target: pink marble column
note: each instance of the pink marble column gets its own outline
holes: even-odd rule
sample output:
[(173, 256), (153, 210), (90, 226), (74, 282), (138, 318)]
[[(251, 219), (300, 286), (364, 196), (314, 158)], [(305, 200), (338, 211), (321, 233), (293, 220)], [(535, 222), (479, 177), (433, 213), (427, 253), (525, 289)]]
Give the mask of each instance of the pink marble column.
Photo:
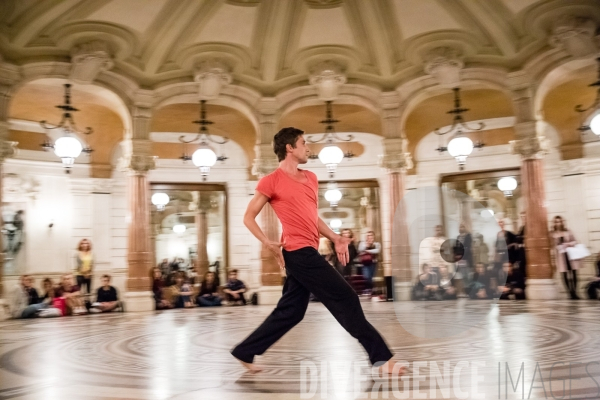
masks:
[(203, 277), (209, 269), (209, 261), (207, 251), (208, 225), (207, 211), (201, 210), (196, 216), (197, 238), (197, 272), (199, 276), (203, 279)]
[(545, 205), (545, 194), (543, 168), (543, 159), (524, 159), (522, 166), (522, 181), (526, 203), (526, 211), (527, 221), (525, 243), (527, 262), (527, 279), (553, 279), (553, 272), (550, 255), (550, 245), (547, 212)]
[(130, 292), (141, 292), (151, 290), (151, 284), (149, 278), (149, 272), (153, 266), (152, 257), (153, 252), (151, 248), (150, 231), (150, 204), (148, 183), (146, 173), (132, 173), (128, 178), (128, 199), (130, 218), (128, 229), (128, 251), (127, 255), (128, 267), (127, 290)]
[(398, 283), (405, 282), (403, 283), (412, 282), (412, 274), (410, 262), (410, 249), (408, 229), (406, 222), (406, 205), (403, 199), (405, 190), (404, 173), (399, 171), (388, 172), (390, 209), (390, 225), (392, 228), (392, 241), (391, 250), (393, 275)]
[[(280, 268), (274, 256), (266, 246), (261, 245), (261, 259), (262, 267), (261, 278), (262, 286), (280, 286), (282, 278)], [(269, 203), (267, 203), (260, 214), (262, 229), (266, 236), (272, 241), (280, 241), (278, 220), (274, 211)]]

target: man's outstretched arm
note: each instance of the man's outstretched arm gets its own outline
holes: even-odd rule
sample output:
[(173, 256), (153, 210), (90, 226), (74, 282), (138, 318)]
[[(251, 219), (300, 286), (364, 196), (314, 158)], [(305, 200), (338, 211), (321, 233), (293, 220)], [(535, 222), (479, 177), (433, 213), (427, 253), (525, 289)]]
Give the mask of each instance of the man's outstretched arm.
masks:
[(248, 205), (246, 212), (245, 212), (243, 221), (245, 226), (249, 229), (251, 233), (273, 253), (281, 269), (283, 269), (285, 265), (281, 249), (282, 243), (270, 241), (268, 237), (264, 233), (256, 221), (256, 218), (270, 198), (257, 191), (256, 191), (254, 196)]
[(319, 233), (328, 239), (334, 244), (338, 262), (344, 266), (350, 261), (349, 258), (348, 244), (350, 243), (350, 239), (341, 236), (332, 231), (326, 223), (319, 217), (318, 226)]

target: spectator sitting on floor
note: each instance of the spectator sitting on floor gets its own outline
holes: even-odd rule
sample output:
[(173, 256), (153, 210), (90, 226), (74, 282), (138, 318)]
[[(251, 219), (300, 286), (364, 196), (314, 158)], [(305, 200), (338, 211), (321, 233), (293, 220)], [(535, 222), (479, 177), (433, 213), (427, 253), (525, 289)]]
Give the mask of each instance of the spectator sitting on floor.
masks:
[(200, 290), (199, 294), (197, 298), (197, 304), (200, 306), (220, 306), (222, 301), (220, 296), (218, 294), (218, 288), (215, 277), (215, 273), (210, 271), (205, 274), (203, 282), (201, 283)]
[(513, 268), (513, 264), (507, 262), (503, 264), (503, 268), (498, 280), (499, 284), (498, 291), (501, 300), (508, 300), (512, 295), (517, 300), (525, 300), (525, 280), (520, 271)]
[(23, 318), (32, 318), (37, 316), (37, 313), (45, 307), (45, 303), (29, 304), (29, 296), (26, 282), (29, 278), (29, 275), (24, 275), (20, 277), (20, 282), (14, 288), (11, 294), (10, 303), (10, 312), (12, 317), (16, 319)]
[(191, 289), (188, 285), (184, 285), (184, 276), (182, 272), (178, 272), (174, 279), (174, 284), (170, 286), (170, 292), (172, 299), (172, 303), (175, 309), (176, 308), (192, 307), (191, 298), (192, 293)]
[(154, 296), (155, 304), (155, 308), (158, 310), (171, 308), (172, 306), (169, 301), (165, 300), (163, 291), (165, 287), (165, 281), (163, 278), (161, 270), (158, 268), (154, 268), (153, 275), (153, 284), (152, 289)]
[(598, 294), (597, 292), (600, 288), (600, 253), (598, 253), (597, 258), (595, 263), (596, 269), (596, 276), (592, 278), (592, 280), (587, 286), (586, 291), (587, 289), (588, 298), (593, 300), (598, 299)]
[(438, 281), (438, 277), (436, 273), (431, 271), (429, 264), (423, 264), (422, 269), (422, 273), (418, 276), (417, 281), (413, 289), (413, 300), (434, 300), (439, 298), (436, 296), (439, 289)]
[(116, 288), (110, 285), (111, 278), (108, 274), (104, 274), (101, 279), (102, 287), (98, 288), (97, 292), (96, 301), (92, 306), (93, 306), (92, 310), (96, 310), (98, 312), (109, 312), (115, 310), (119, 305), (118, 296)]
[(477, 299), (481, 300), (486, 299), (490, 299), (493, 297), (492, 295), (490, 277), (486, 270), (484, 263), (477, 263), (475, 272), (474, 273), (470, 284), (467, 291), (471, 299)]
[(55, 292), (55, 297), (61, 297), (65, 298), (67, 307), (67, 314), (79, 315), (80, 314), (86, 314), (87, 312), (85, 307), (80, 289), (77, 285), (73, 285), (73, 274), (64, 274), (61, 279), (61, 284), (57, 288)]
[[(192, 299), (191, 295), (193, 294), (191, 281), (189, 277), (184, 275), (184, 282), (181, 289), (184, 302), (184, 307), (186, 308), (190, 308), (195, 306), (193, 302), (192, 303)], [(190, 293), (187, 296), (186, 293)]]
[(245, 285), (242, 281), (237, 279), (237, 269), (232, 269), (229, 273), (228, 281), (225, 285), (224, 293), (226, 294), (226, 299), (230, 302), (240, 305), (246, 305), (246, 300), (244, 294), (247, 290)]
[(24, 280), (25, 289), (27, 293), (28, 297), (28, 305), (37, 304), (41, 302), (41, 300), (37, 291), (33, 285), (33, 279), (32, 277), (28, 275)]
[(45, 278), (43, 281), (43, 288), (45, 292), (43, 296), (41, 297), (40, 301), (48, 304), (52, 304), (52, 300), (56, 297), (55, 294), (55, 286), (51, 278)]
[(447, 300), (455, 300), (457, 297), (455, 282), (453, 276), (451, 276), (446, 265), (440, 265), (439, 269), (440, 273), (439, 280), (439, 292), (442, 299)]

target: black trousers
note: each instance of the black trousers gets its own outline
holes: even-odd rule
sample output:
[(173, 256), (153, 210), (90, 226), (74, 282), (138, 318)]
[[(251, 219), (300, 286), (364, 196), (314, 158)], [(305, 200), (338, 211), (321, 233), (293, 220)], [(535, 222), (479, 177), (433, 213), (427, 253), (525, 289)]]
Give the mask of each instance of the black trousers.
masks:
[(388, 361), (393, 355), (379, 333), (365, 318), (358, 296), (338, 271), (334, 268), (312, 247), (307, 247), (290, 252), (283, 250), (287, 274), (282, 296), (276, 307), (266, 320), (249, 336), (231, 351), (232, 355), (242, 361), (252, 363), (255, 355), (261, 355), (293, 327), (303, 319), (309, 302), (309, 298), (311, 291), (315, 295), (337, 320), (365, 349), (372, 364)]
[(77, 275), (76, 277), (77, 281), (77, 284), (80, 288), (82, 291), (84, 284), (86, 287), (85, 294), (90, 294), (92, 289), (91, 282), (92, 280), (91, 275), (89, 278), (85, 278), (85, 276), (81, 275)]

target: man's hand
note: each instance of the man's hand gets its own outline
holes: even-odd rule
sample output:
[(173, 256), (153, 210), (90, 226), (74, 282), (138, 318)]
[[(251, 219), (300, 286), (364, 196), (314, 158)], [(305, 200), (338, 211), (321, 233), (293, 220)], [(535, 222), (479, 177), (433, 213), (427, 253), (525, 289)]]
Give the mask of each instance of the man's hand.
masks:
[(339, 263), (344, 267), (349, 261), (349, 255), (348, 246), (352, 239), (338, 236), (334, 242), (335, 250), (337, 257)]
[(280, 268), (280, 269), (284, 269), (285, 268), (285, 264), (284, 259), (282, 253), (282, 248), (285, 244), (286, 243), (274, 242), (269, 242), (265, 245), (274, 256), (277, 261)]

